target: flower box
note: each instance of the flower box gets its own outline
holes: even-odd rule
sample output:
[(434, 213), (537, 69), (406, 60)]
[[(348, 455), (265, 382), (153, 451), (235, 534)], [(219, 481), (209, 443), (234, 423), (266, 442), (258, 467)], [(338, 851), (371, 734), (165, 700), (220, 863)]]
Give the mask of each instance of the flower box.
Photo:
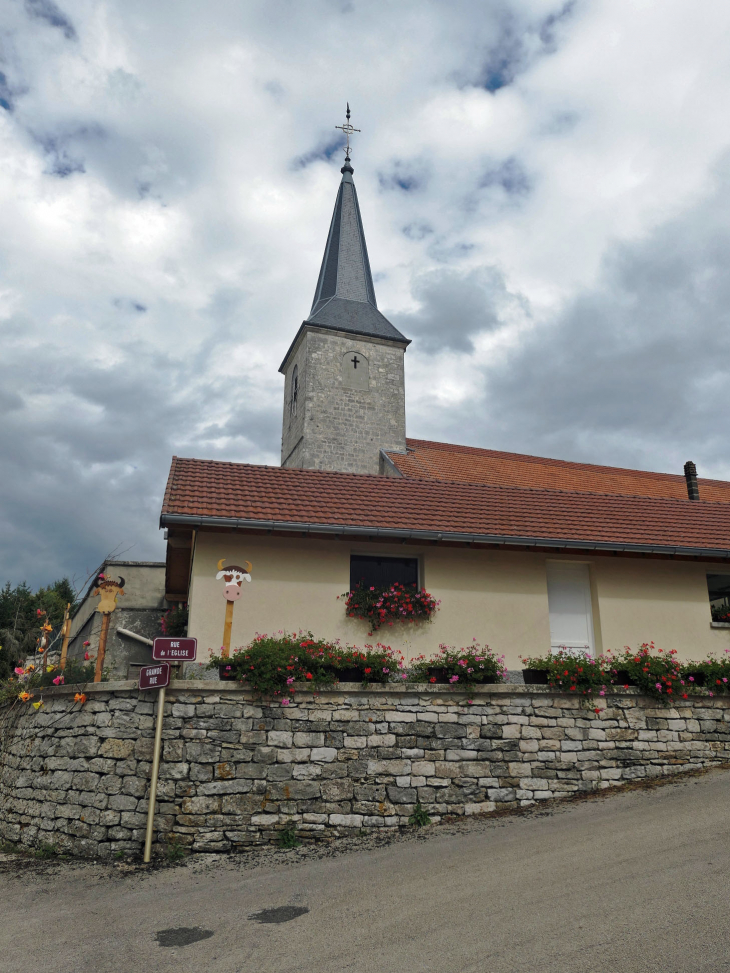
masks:
[(449, 684), (449, 670), (442, 667), (434, 667), (428, 669), (426, 673), (427, 679), (429, 682), (437, 684)]
[(339, 669), (333, 668), (330, 670), (337, 681), (359, 683), (363, 682), (366, 678), (370, 681), (373, 681), (370, 674), (366, 677), (361, 669), (354, 667), (350, 668), (343, 668)]
[(549, 669), (522, 669), (524, 681), (525, 685), (549, 685)]
[(628, 670), (622, 669), (617, 669), (615, 675), (614, 684), (624, 686), (637, 686), (636, 681), (631, 676)]

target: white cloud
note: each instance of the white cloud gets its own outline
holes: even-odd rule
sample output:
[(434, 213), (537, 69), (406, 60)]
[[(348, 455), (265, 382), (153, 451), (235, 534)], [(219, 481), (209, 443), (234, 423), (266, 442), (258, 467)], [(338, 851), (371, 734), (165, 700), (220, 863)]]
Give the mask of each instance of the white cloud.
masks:
[(719, 404), (726, 396), (727, 168), (730, 73), (725, 52), (730, 9), (720, 0), (644, 2), (522, 0), (401, 3), (270, 0), (246, 3), (218, 0), (212, 9), (190, 0), (35, 0), (10, 4), (0, 48), (0, 198), (5, 222), (0, 247), (0, 396), (4, 507), (0, 514), (0, 579), (44, 581), (63, 571), (82, 574), (119, 541), (140, 559), (162, 553), (155, 525), (171, 453), (274, 463), (278, 461), (281, 385), (276, 367), (310, 305), (339, 176), (334, 127), (348, 98), (359, 129), (353, 159), (380, 307), (415, 339), (406, 358), (410, 434), (675, 471), (690, 454), (704, 471), (729, 476)]

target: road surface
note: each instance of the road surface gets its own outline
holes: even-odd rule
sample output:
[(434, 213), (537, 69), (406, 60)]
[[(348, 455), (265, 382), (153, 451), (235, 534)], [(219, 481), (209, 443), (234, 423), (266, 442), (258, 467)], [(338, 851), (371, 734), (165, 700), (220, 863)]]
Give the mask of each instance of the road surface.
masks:
[(377, 848), (367, 839), (349, 842), (349, 851), (268, 852), (237, 858), (198, 856), (182, 865), (142, 873), (114, 865), (4, 861), (0, 875), (3, 921), (0, 928), (0, 967), (4, 973), (153, 973), (172, 970), (186, 973), (414, 973), (710, 973), (729, 970), (730, 771), (719, 771), (645, 791), (628, 792), (525, 816), (467, 822), (451, 827), (434, 827)]

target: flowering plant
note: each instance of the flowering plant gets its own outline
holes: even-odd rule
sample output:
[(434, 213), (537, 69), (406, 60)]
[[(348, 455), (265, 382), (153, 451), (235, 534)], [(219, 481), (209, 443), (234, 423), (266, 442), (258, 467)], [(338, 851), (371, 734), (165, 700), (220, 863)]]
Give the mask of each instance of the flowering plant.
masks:
[(719, 693), (725, 693), (730, 691), (730, 650), (726, 649), (725, 655), (719, 658), (711, 657), (697, 663), (684, 663), (681, 667), (681, 679), (684, 685), (683, 694), (702, 686), (712, 694)]
[(363, 682), (385, 682), (403, 667), (402, 658), (389, 647), (379, 643), (376, 647), (366, 646), (364, 651), (355, 647), (341, 646), (338, 641), (315, 639), (311, 632), (294, 634), (281, 631), (273, 635), (257, 635), (249, 645), (235, 650), (229, 659), (214, 654), (208, 664), (209, 668), (223, 666), (239, 681), (248, 685), (258, 695), (280, 699), (285, 706), (295, 692), (294, 683), (307, 683), (313, 686), (333, 684), (339, 672), (355, 668)]
[(188, 609), (187, 605), (183, 603), (179, 603), (175, 607), (171, 608), (160, 617), (160, 625), (163, 635), (170, 637), (184, 636), (187, 634), (188, 618)]
[(627, 646), (622, 654), (610, 656), (612, 675), (611, 682), (621, 684), (619, 676), (622, 670), (628, 675), (631, 682), (645, 694), (660, 698), (667, 703), (679, 697), (686, 697), (685, 681), (681, 677), (681, 666), (676, 657), (677, 651), (658, 648), (651, 642), (641, 644), (636, 651)]
[(392, 625), (395, 620), (412, 621), (430, 620), (438, 609), (440, 603), (424, 589), (419, 589), (414, 586), (395, 583), (387, 587), (378, 587), (359, 584), (352, 590), (339, 596), (346, 599), (346, 611), (348, 616), (361, 619), (368, 622), (372, 633), (385, 624)]
[[(13, 669), (13, 674), (7, 681), (0, 683), (0, 705), (19, 699), (22, 703), (34, 698), (33, 690), (41, 690), (55, 686), (82, 684), (93, 681), (95, 669), (94, 664), (83, 665), (78, 659), (69, 659), (63, 672), (55, 665), (49, 665), (44, 668), (31, 664), (27, 666), (18, 665)], [(102, 676), (103, 681), (109, 677), (104, 672)]]
[(453, 685), (465, 686), (483, 683), (501, 683), (508, 677), (503, 655), (499, 656), (486, 645), (483, 646), (474, 639), (473, 644), (467, 647), (459, 648), (441, 644), (437, 655), (428, 659), (422, 656), (416, 659), (409, 672), (409, 677), (412, 681), (435, 683), (444, 679)]
[(717, 606), (713, 605), (711, 607), (711, 615), (712, 621), (719, 622), (730, 623), (730, 607), (726, 604), (722, 604)]
[(610, 681), (610, 661), (605, 657), (594, 658), (585, 651), (575, 651), (562, 648), (545, 656), (522, 658), (524, 668), (529, 669), (548, 670), (548, 685), (556, 689), (589, 697), (595, 694), (605, 695), (606, 686)]
[(380, 683), (387, 683), (392, 677), (401, 673), (404, 669), (403, 657), (401, 652), (378, 642), (376, 646), (366, 645), (363, 651), (356, 647), (346, 647), (342, 649), (337, 646), (325, 656), (325, 668), (333, 670), (335, 678), (342, 678), (345, 673), (356, 681)]

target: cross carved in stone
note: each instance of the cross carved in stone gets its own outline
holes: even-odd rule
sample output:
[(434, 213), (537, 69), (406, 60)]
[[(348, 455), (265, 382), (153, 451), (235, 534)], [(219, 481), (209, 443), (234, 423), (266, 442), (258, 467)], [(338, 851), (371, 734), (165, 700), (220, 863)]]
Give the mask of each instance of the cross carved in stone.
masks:
[(355, 370), (357, 369), (357, 365), (362, 361), (356, 357), (358, 356), (353, 354), (353, 358), (351, 360), (353, 364)]

